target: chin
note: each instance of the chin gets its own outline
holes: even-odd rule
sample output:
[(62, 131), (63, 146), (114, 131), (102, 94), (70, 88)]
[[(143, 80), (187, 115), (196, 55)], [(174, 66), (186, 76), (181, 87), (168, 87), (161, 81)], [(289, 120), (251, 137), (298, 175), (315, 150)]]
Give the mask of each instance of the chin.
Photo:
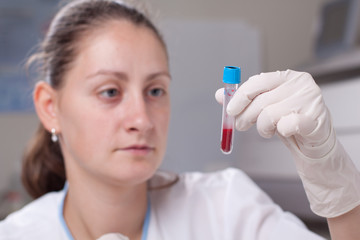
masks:
[(136, 185), (144, 183), (148, 181), (154, 174), (158, 168), (160, 164), (150, 164), (151, 160), (149, 163), (149, 161), (145, 162), (141, 161), (142, 162), (138, 162), (131, 164), (129, 164), (126, 166), (123, 165), (118, 168), (113, 168), (109, 171), (111, 171), (111, 175), (114, 180), (122, 185)]

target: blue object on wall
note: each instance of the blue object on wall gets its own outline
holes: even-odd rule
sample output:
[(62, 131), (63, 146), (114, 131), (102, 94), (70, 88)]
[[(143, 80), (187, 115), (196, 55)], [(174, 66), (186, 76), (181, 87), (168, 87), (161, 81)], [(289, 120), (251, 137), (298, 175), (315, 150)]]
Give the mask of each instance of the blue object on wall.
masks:
[(33, 107), (31, 94), (33, 86), (32, 79), (27, 74), (24, 65), (26, 59), (44, 34), (49, 23), (58, 1), (30, 0), (13, 0), (11, 1), (0, 1), (0, 113), (11, 112), (29, 112), (33, 111)]

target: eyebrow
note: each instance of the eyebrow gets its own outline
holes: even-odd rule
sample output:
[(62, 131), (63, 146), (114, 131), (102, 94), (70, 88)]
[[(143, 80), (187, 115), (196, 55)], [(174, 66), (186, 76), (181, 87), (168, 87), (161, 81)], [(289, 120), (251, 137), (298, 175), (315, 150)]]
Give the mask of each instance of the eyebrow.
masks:
[(170, 74), (166, 71), (161, 71), (163, 72), (158, 72), (151, 74), (147, 77), (147, 80), (152, 80), (158, 77), (164, 76), (170, 79), (170, 80), (172, 79)]
[[(99, 70), (94, 73), (87, 76), (86, 77), (85, 79), (88, 79), (93, 78), (99, 75), (109, 75), (114, 76), (119, 79), (122, 80), (127, 80), (128, 78), (126, 73), (120, 71), (104, 70)], [(159, 71), (161, 72), (157, 72), (150, 74), (151, 75), (147, 76), (147, 80), (152, 80), (158, 77), (165, 76), (171, 80), (171, 75), (166, 71)]]
[(108, 75), (115, 76), (117, 78), (125, 80), (127, 79), (127, 75), (123, 72), (107, 70), (99, 70), (94, 73), (90, 74), (84, 78), (87, 79), (93, 78), (99, 75)]

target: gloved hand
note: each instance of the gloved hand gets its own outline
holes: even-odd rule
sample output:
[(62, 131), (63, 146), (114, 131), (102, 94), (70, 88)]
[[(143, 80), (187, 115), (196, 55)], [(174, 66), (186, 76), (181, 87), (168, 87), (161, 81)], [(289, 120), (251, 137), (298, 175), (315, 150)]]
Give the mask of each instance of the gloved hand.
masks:
[(109, 233), (104, 235), (103, 235), (99, 238), (96, 240), (129, 240), (129, 238), (119, 233)]
[[(331, 218), (341, 215), (360, 205), (360, 174), (336, 137), (329, 112), (323, 100), (320, 89), (316, 84), (310, 74), (288, 70), (281, 72), (264, 73), (252, 77), (239, 87), (227, 108), (228, 115), (236, 116), (236, 129), (244, 131), (250, 128), (253, 124), (257, 123), (257, 130), (262, 137), (269, 138), (276, 133), (290, 150), (295, 160), (296, 166), (303, 184), (313, 212), (323, 217)], [(219, 89), (216, 93), (216, 98), (221, 104), (223, 90)]]

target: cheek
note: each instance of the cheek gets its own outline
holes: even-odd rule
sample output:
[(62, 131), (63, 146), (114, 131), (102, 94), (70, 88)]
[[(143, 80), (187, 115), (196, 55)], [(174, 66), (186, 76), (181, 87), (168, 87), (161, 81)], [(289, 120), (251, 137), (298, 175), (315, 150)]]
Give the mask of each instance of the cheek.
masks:
[(170, 113), (169, 106), (159, 113), (155, 114), (156, 121), (158, 130), (162, 137), (165, 139), (167, 138), (169, 122), (170, 118)]
[(64, 144), (64, 151), (68, 152), (76, 158), (82, 159), (88, 155), (89, 153), (94, 154), (99, 151), (94, 151), (98, 148), (106, 141), (100, 141), (107, 138), (106, 133), (107, 133), (106, 128), (107, 127), (105, 115), (100, 113), (96, 113), (95, 108), (90, 109), (88, 104), (81, 104), (81, 102), (74, 101), (69, 104), (63, 104), (61, 115), (61, 121), (60, 121)]

